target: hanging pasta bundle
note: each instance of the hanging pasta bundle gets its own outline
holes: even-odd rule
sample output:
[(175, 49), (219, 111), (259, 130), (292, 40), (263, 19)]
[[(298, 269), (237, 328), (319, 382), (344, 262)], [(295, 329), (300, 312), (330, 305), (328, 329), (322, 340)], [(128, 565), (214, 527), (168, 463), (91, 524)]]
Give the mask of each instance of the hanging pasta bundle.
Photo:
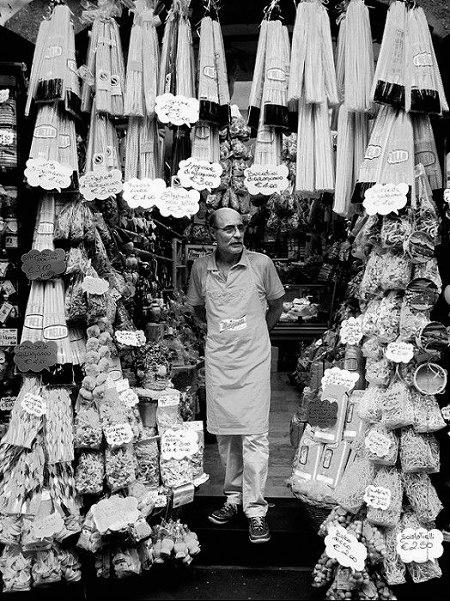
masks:
[(264, 75), (267, 39), (268, 20), (265, 19), (261, 22), (257, 48), (255, 64), (249, 100), (248, 114), (248, 118), (247, 122), (250, 127), (255, 130), (257, 129), (260, 121), (260, 114), (262, 105), (262, 101), (264, 81)]
[(76, 135), (74, 121), (63, 111), (54, 104), (42, 105), (38, 110), (30, 151), (29, 158), (40, 159), (48, 161), (55, 161), (63, 165), (70, 167), (76, 177), (78, 173), (78, 158), (76, 144)]
[(130, 117), (127, 131), (126, 142), (125, 165), (125, 181), (134, 178), (146, 178), (153, 179), (162, 177), (163, 173), (163, 163), (161, 150), (161, 146), (159, 141), (157, 123), (155, 117)]
[(209, 162), (220, 162), (220, 149), (219, 132), (217, 127), (208, 123), (200, 123), (195, 126), (192, 147), (192, 157), (197, 159)]
[(119, 147), (116, 129), (108, 116), (100, 114), (97, 110), (93, 110), (91, 116), (86, 155), (86, 172), (92, 171), (116, 169), (120, 169)]
[(407, 10), (406, 3), (401, 0), (395, 0), (390, 6), (388, 11), (381, 45), (372, 86), (372, 98), (377, 102), (403, 108), (405, 100), (405, 36), (407, 17)]
[(442, 80), (434, 51), (433, 44), (425, 14), (421, 7), (415, 5), (407, 11), (406, 23), (405, 54), (406, 71), (405, 76), (405, 110), (410, 111), (440, 114), (449, 109), (444, 90)]
[(49, 20), (41, 23), (36, 43), (25, 114), (29, 115), (32, 99), (39, 103), (52, 103), (56, 101), (62, 101), (66, 110), (77, 115), (80, 109), (80, 91), (75, 58), (75, 51), (74, 30), (71, 21), (69, 7), (63, 4), (58, 4), (54, 8)]
[(155, 15), (151, 0), (139, 0), (136, 4), (133, 26), (131, 31), (127, 65), (125, 100), (125, 114), (132, 116), (152, 115), (154, 111), (159, 77), (159, 48), (156, 28), (160, 23), (159, 17)]
[(57, 364), (72, 363), (72, 353), (65, 316), (64, 301), (64, 287), (62, 278), (56, 279), (45, 282), (44, 295), (43, 334), (43, 341), (56, 341), (57, 349)]
[(413, 114), (411, 117), (413, 127), (414, 149), (414, 161), (415, 165), (420, 163), (423, 165), (432, 190), (442, 189), (443, 185), (442, 172), (436, 146), (434, 135), (429, 116), (425, 115)]
[(178, 29), (179, 13), (174, 2), (168, 13), (165, 24), (162, 44), (161, 57), (159, 71), (158, 95), (162, 95), (166, 93), (176, 94), (176, 55), (178, 40)]
[(180, 14), (178, 22), (177, 48), (176, 53), (176, 61), (175, 65), (176, 71), (176, 95), (181, 95), (190, 98), (196, 98), (195, 68), (192, 33), (191, 24), (188, 15), (190, 0), (179, 0), (179, 8)]
[(49, 464), (73, 461), (74, 457), (73, 430), (73, 420), (72, 405), (69, 393), (67, 389), (59, 388), (53, 388), (45, 390), (45, 396), (47, 408), (44, 431), (44, 437)]
[(264, 73), (263, 108), (264, 112), (263, 117), (264, 125), (274, 127), (288, 128), (287, 88), (289, 76), (290, 50), (289, 39), (287, 29), (279, 19), (269, 19), (267, 27), (267, 42)]

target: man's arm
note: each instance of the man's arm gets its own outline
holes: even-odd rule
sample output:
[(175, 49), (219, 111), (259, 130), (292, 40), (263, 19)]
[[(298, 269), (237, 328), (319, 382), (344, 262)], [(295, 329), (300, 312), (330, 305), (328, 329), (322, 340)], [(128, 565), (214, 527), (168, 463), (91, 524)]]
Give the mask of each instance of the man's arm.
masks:
[(283, 311), (283, 303), (284, 295), (277, 299), (268, 301), (268, 309), (266, 315), (266, 320), (269, 332), (278, 322)]

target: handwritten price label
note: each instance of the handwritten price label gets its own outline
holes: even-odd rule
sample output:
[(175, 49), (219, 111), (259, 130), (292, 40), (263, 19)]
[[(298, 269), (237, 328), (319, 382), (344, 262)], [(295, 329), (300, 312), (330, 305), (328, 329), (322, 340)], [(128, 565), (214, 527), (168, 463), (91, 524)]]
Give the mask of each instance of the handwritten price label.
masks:
[(362, 325), (362, 321), (361, 317), (355, 318), (356, 317), (351, 317), (347, 319), (342, 321), (340, 331), (340, 336), (342, 344), (358, 345), (361, 340), (363, 336)]
[(381, 458), (387, 456), (392, 445), (392, 441), (386, 436), (380, 432), (372, 429), (365, 438), (365, 446), (374, 454)]
[(193, 188), (199, 191), (206, 190), (210, 191), (216, 188), (220, 185), (220, 180), (223, 170), (222, 166), (217, 163), (212, 163), (191, 157), (180, 162), (178, 176), (181, 186), (188, 188)]
[(85, 200), (92, 201), (96, 199), (101, 200), (105, 200), (110, 197), (113, 197), (121, 192), (123, 187), (122, 182), (122, 175), (119, 169), (112, 169), (108, 171), (102, 170), (88, 172), (80, 178), (79, 187), (80, 192)]
[(407, 528), (397, 534), (397, 551), (401, 559), (405, 563), (415, 562), (422, 563), (441, 557), (443, 553), (443, 545), (442, 547), (443, 536), (442, 532), (436, 529), (428, 530), (421, 528), (417, 529)]
[(134, 497), (126, 497), (124, 498), (114, 495), (109, 498), (101, 500), (100, 502), (92, 506), (92, 512), (95, 524), (100, 533), (102, 534), (109, 530), (112, 531), (119, 531), (136, 522), (139, 518), (140, 514), (138, 508), (138, 500)]
[(177, 126), (185, 125), (190, 126), (198, 121), (199, 117), (199, 101), (193, 98), (189, 98), (181, 95), (174, 96), (173, 94), (167, 93), (156, 97), (156, 102), (155, 111), (160, 122), (166, 124), (171, 124)]
[(29, 185), (33, 187), (40, 187), (46, 190), (55, 190), (60, 191), (70, 186), (72, 178), (73, 171), (72, 167), (66, 166), (54, 161), (50, 161), (39, 158), (29, 158), (26, 164), (25, 176)]
[(190, 217), (196, 214), (199, 210), (199, 205), (200, 193), (196, 190), (187, 190), (181, 187), (168, 187), (161, 195), (158, 205), (159, 210), (164, 217), (172, 216), (177, 218)]
[(14, 406), (17, 397), (13, 396), (6, 396), (0, 398), (0, 411), (11, 411)]
[(368, 215), (387, 215), (392, 212), (396, 213), (406, 205), (407, 201), (408, 186), (405, 182), (397, 185), (391, 184), (377, 184), (366, 190), (363, 205)]
[(244, 181), (247, 189), (251, 195), (269, 195), (282, 192), (288, 188), (289, 184), (288, 176), (289, 172), (287, 165), (283, 164), (281, 165), (253, 165), (244, 170)]
[(391, 493), (390, 489), (378, 486), (370, 485), (366, 487), (364, 495), (364, 500), (367, 505), (383, 510), (385, 510), (389, 508), (391, 501)]
[(165, 181), (159, 178), (153, 180), (151, 179), (140, 179), (134, 178), (124, 183), (123, 190), (123, 197), (130, 208), (142, 207), (150, 210), (153, 206), (158, 206), (159, 200), (166, 187)]
[(109, 282), (102, 278), (89, 276), (85, 276), (82, 283), (82, 286), (85, 292), (94, 295), (102, 295), (108, 291), (109, 287)]
[(388, 344), (385, 353), (386, 358), (391, 361), (397, 363), (409, 363), (413, 359), (414, 355), (414, 346), (410, 343), (399, 341), (401, 342), (392, 342)]
[(358, 571), (363, 571), (367, 554), (367, 550), (365, 546), (357, 540), (355, 536), (347, 531), (345, 528), (337, 524), (331, 524), (328, 528), (328, 535), (325, 537), (326, 553), (330, 558), (337, 560), (340, 565), (351, 568)]
[(198, 436), (196, 432), (191, 430), (180, 429), (176, 430), (172, 429), (168, 429), (164, 433), (161, 440), (161, 457), (165, 460), (175, 459), (176, 460), (180, 460), (184, 458), (191, 457), (199, 451), (198, 442)]
[(40, 341), (33, 343), (29, 341), (25, 341), (15, 347), (14, 363), (15, 363), (20, 371), (23, 372), (31, 371), (35, 373), (38, 373), (56, 364), (57, 360), (57, 346), (55, 342), (44, 342)]
[(145, 335), (142, 330), (130, 331), (123, 330), (115, 331), (116, 340), (121, 344), (128, 346), (133, 346), (137, 347), (145, 345), (146, 341)]
[(22, 263), (22, 270), (26, 275), (29, 280), (47, 280), (65, 273), (67, 266), (65, 258), (65, 253), (63, 249), (49, 250), (51, 249), (45, 249), (41, 251), (34, 249), (22, 255), (21, 259)]
[(325, 370), (324, 375), (321, 380), (322, 388), (331, 385), (342, 386), (348, 390), (352, 390), (359, 378), (359, 374), (356, 372), (351, 372), (347, 370), (338, 368), (339, 367), (334, 367)]
[(47, 408), (46, 402), (41, 396), (30, 393), (27, 393), (22, 400), (21, 405), (23, 410), (28, 414), (33, 415), (37, 417), (41, 417), (46, 414)]
[(126, 423), (118, 424), (111, 426), (106, 427), (104, 430), (105, 437), (109, 445), (115, 447), (124, 445), (130, 443), (133, 438), (133, 433), (130, 424)]

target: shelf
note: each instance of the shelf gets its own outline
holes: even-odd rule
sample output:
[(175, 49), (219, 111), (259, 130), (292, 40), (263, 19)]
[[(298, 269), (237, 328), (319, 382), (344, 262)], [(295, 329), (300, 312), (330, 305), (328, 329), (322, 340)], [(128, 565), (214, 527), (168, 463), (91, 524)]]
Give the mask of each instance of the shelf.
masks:
[(281, 340), (279, 341), (296, 339), (304, 337), (320, 337), (329, 327), (325, 324), (309, 324), (311, 325), (292, 323), (281, 323), (274, 327), (270, 334), (271, 340)]

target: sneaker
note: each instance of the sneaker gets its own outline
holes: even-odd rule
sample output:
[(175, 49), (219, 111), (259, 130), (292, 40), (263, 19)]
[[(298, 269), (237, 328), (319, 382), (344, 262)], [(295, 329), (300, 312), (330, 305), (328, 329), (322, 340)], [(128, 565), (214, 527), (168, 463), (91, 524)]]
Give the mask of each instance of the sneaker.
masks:
[(270, 531), (265, 517), (261, 516), (262, 517), (255, 517), (249, 518), (249, 538), (250, 542), (255, 543), (264, 543), (270, 541)]
[(226, 501), (223, 506), (212, 513), (208, 516), (208, 520), (213, 523), (219, 525), (223, 525), (228, 523), (232, 521), (237, 515), (238, 510), (238, 506), (230, 503)]

